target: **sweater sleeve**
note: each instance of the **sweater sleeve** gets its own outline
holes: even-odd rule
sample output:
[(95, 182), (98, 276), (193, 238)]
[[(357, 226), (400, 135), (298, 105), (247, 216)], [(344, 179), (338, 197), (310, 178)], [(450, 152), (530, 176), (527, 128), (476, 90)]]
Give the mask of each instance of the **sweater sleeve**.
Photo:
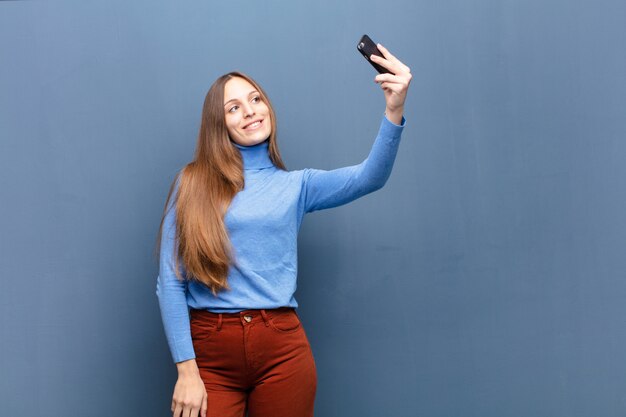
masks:
[(308, 168), (304, 169), (303, 178), (304, 213), (341, 206), (383, 187), (391, 173), (399, 145), (402, 131), (407, 123), (403, 115), (400, 126), (388, 120), (385, 114), (382, 121), (376, 138), (368, 156), (362, 163), (328, 171)]
[[(176, 209), (173, 203), (176, 192), (174, 192), (166, 212), (162, 230), (159, 263), (159, 274), (157, 279), (156, 290), (164, 329), (172, 357), (175, 363), (195, 358), (191, 335), (189, 312), (186, 299), (187, 281), (182, 282), (176, 277), (174, 261), (172, 257), (175, 250)], [(179, 263), (181, 274), (185, 278), (184, 267)]]

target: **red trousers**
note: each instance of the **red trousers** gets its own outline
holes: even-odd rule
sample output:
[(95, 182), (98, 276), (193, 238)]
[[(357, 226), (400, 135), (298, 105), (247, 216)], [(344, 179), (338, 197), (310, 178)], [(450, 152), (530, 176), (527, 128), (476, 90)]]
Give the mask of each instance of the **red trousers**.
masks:
[(285, 307), (277, 309), (257, 310), (246, 310), (236, 313), (213, 313), (203, 310), (191, 310), (191, 332), (198, 367), (207, 392), (207, 417), (244, 417), (247, 411), (249, 417), (312, 417), (317, 383), (317, 377), (314, 359), (306, 334), (295, 309)]

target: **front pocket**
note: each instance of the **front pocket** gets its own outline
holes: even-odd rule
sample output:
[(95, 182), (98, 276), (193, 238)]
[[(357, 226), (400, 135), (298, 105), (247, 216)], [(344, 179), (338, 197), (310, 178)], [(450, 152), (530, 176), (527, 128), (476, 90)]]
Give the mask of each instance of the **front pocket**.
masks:
[(217, 326), (213, 324), (199, 323), (194, 323), (192, 320), (191, 327), (191, 332), (192, 340), (200, 342), (206, 340), (212, 336), (217, 330)]
[(301, 323), (296, 313), (292, 310), (286, 314), (281, 314), (275, 315), (269, 319), (270, 326), (277, 331), (283, 333), (289, 333), (297, 331), (301, 327)]

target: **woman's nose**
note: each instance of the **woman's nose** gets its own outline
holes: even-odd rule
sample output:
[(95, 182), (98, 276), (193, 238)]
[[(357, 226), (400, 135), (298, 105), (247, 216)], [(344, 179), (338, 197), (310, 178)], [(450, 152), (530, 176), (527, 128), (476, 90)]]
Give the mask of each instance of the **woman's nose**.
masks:
[(244, 117), (247, 117), (249, 114), (250, 116), (254, 114), (254, 111), (251, 105), (247, 104), (244, 107)]

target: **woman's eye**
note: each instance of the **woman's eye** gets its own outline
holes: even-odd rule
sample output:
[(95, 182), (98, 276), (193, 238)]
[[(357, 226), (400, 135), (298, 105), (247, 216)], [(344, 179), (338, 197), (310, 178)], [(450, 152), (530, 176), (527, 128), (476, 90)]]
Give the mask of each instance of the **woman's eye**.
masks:
[[(257, 102), (261, 101), (260, 96), (256, 96), (251, 100), (257, 100)], [(238, 108), (238, 106), (234, 106), (230, 108), (229, 111), (229, 112), (233, 113), (231, 112), (236, 108)]]

